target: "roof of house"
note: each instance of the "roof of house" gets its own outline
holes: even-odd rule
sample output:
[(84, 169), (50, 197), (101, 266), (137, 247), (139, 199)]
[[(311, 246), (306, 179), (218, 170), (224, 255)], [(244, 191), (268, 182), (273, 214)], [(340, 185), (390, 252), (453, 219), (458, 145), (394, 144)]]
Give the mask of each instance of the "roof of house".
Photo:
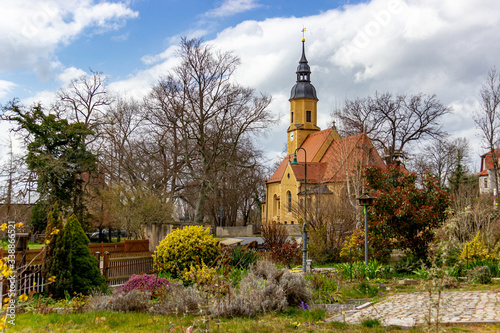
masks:
[(487, 176), (488, 174), (488, 170), (484, 169), (486, 170), (481, 171), (478, 175), (479, 176)]
[[(385, 164), (366, 134), (360, 134), (332, 141), (329, 145), (326, 150), (321, 150), (321, 146), (328, 143), (328, 139), (332, 130), (331, 128), (309, 135), (301, 146), (306, 150), (306, 155), (303, 150), (297, 150), (297, 155), (298, 165), (292, 165), (293, 172), (298, 181), (304, 182), (304, 166), (305, 154), (307, 157), (307, 183), (321, 183), (345, 181), (357, 167), (377, 166), (384, 168)], [(288, 163), (292, 160), (290, 156), (286, 156), (274, 173), (266, 183), (281, 182)], [(324, 151), (323, 156), (315, 156), (322, 153)]]
[[(486, 169), (492, 169), (494, 168), (493, 163), (492, 155), (491, 151), (490, 151), (482, 155), (481, 156), (481, 170), (483, 171)], [(500, 149), (496, 149), (494, 154), (500, 157)]]

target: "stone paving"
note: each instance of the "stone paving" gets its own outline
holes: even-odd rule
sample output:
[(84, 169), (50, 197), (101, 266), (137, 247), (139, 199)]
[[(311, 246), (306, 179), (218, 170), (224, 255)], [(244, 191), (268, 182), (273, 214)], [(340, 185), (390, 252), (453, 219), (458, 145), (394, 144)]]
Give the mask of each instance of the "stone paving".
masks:
[[(435, 322), (436, 310), (437, 294), (433, 294), (431, 300), (428, 293), (400, 293), (388, 297), (382, 301), (363, 308), (358, 307), (358, 310), (347, 311), (343, 314), (339, 314), (331, 319), (331, 321), (344, 321), (348, 323), (358, 323), (367, 318), (380, 320), (382, 325), (411, 326), (424, 324), (428, 322), (429, 312), (430, 306), (432, 310), (431, 314), (432, 322)], [(439, 309), (439, 323), (493, 323), (500, 322), (500, 295), (499, 291), (489, 291), (485, 292), (442, 292)]]

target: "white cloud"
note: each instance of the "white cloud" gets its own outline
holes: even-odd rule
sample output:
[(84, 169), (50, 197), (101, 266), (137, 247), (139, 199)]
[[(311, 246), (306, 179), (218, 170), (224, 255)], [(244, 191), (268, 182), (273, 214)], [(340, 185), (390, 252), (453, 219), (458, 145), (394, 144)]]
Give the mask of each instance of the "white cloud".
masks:
[(65, 69), (57, 75), (57, 80), (64, 86), (68, 85), (72, 80), (77, 79), (83, 76), (87, 75), (87, 73), (81, 69), (73, 67), (70, 67)]
[(231, 16), (237, 14), (250, 10), (260, 7), (256, 0), (224, 0), (221, 6), (212, 10), (208, 11), (205, 15), (208, 17), (215, 17), (213, 18)]
[[(374, 0), (368, 3), (346, 6), (338, 10), (330, 10), (306, 17), (272, 18), (261, 21), (246, 21), (221, 31), (215, 40), (208, 41), (218, 48), (234, 51), (241, 59), (241, 65), (235, 74), (237, 82), (273, 96), (273, 102), (270, 107), (273, 112), (282, 116), (282, 122), (269, 137), (261, 139), (263, 147), (274, 154), (282, 150), (286, 139), (283, 130), (288, 120), (290, 90), (295, 82), (295, 71), (300, 57), (302, 36), (300, 30), (306, 25), (306, 54), (312, 69), (311, 79), (318, 92), (319, 125), (324, 128), (330, 125), (330, 114), (333, 108), (343, 104), (346, 97), (351, 99), (373, 95), (375, 91), (410, 94), (422, 93), (435, 94), (442, 103), (453, 107), (453, 114), (442, 121), (444, 129), (457, 136), (466, 136), (477, 149), (480, 145), (470, 112), (477, 107), (478, 91), (489, 69), (495, 65), (500, 66), (497, 56), (500, 52), (500, 44), (492, 42), (500, 39), (500, 2), (480, 0), (474, 2), (453, 0), (440, 1), (426, 0)], [(165, 73), (176, 64), (173, 49), (169, 48), (160, 55), (142, 58), (144, 62), (151, 65), (149, 69), (132, 74), (128, 79), (111, 84), (114, 88), (138, 96), (146, 94), (161, 74)]]
[(9, 81), (1, 80), (0, 81), (0, 99), (7, 96), (12, 90), (16, 85), (15, 83)]
[(116, 29), (122, 25), (126, 19), (138, 17), (138, 13), (128, 8), (126, 4), (121, 2), (113, 3), (104, 1), (96, 3), (92, 0), (69, 0), (65, 1), (47, 0), (32, 1), (28, 0), (18, 0), (14, 1), (1, 1), (0, 6), (2, 17), (0, 24), (0, 43), (2, 47), (0, 51), (0, 72), (25, 67), (33, 66), (42, 60), (50, 60), (56, 47), (68, 43), (88, 28), (93, 28), (95, 32), (99, 32)]

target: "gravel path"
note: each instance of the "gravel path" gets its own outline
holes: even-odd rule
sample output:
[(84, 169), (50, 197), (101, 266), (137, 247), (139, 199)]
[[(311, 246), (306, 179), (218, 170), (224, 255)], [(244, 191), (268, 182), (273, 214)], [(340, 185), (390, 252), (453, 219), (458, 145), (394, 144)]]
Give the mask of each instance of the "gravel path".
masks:
[[(437, 294), (432, 295), (432, 300), (427, 293), (400, 293), (388, 297), (382, 301), (360, 309), (349, 311), (329, 319), (329, 321), (344, 321), (348, 323), (358, 323), (366, 319), (379, 319), (384, 326), (397, 326), (410, 327), (416, 325), (427, 324), (429, 316), (429, 308), (431, 308), (431, 321), (435, 322), (437, 313), (436, 308), (437, 298)], [(486, 292), (442, 292), (439, 309), (439, 323), (496, 323), (500, 322), (500, 291), (490, 291)]]

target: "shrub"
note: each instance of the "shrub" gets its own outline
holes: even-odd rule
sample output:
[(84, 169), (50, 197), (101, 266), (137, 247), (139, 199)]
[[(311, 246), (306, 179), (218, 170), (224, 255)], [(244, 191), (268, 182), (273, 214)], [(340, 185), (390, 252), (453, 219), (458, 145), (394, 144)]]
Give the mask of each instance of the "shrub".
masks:
[(159, 289), (169, 284), (169, 282), (166, 278), (162, 278), (155, 275), (141, 274), (143, 275), (135, 275), (135, 274), (130, 277), (128, 281), (119, 288), (119, 292), (129, 292), (132, 290), (148, 291), (152, 294), (155, 295)]
[(73, 214), (68, 220), (64, 228), (64, 238), (68, 237), (71, 251), (71, 273), (73, 280), (73, 291), (77, 293), (81, 293), (88, 296), (93, 289), (104, 290), (107, 288), (104, 276), (100, 273), (98, 260), (92, 255), (88, 246), (90, 242), (88, 238), (85, 234), (77, 217)]
[(468, 272), (468, 277), (472, 282), (480, 284), (487, 284), (491, 282), (492, 280), (492, 275), (488, 266), (478, 266)]
[(261, 227), (261, 234), (265, 245), (268, 250), (278, 247), (282, 246), (283, 243), (285, 243), (288, 237), (288, 234), (285, 226), (274, 221), (267, 223), (263, 223)]
[(280, 245), (282, 246), (277, 246), (270, 249), (270, 257), (275, 263), (284, 265), (288, 267), (295, 265), (300, 264), (302, 260), (302, 249), (300, 245), (295, 240), (287, 241)]
[[(66, 223), (62, 231), (55, 235), (50, 235), (49, 242), (55, 242), (54, 246), (47, 254), (45, 261), (46, 265), (45, 276), (56, 276), (55, 282), (48, 287), (48, 292), (53, 294), (54, 298), (63, 298), (66, 294), (81, 293), (87, 296), (93, 289), (106, 290), (106, 282), (99, 270), (99, 264), (96, 258), (92, 255), (88, 246), (89, 240), (85, 234), (76, 216), (73, 214)], [(56, 223), (57, 219), (56, 208), (49, 216), (50, 221), (49, 230), (54, 231), (59, 224)]]
[(166, 287), (162, 289), (158, 299), (159, 301), (155, 308), (156, 312), (164, 314), (191, 313), (195, 313), (199, 312), (199, 308), (202, 301), (201, 295), (196, 288), (192, 286), (184, 287), (182, 282), (172, 282)]
[(460, 256), (460, 260), (479, 260), (488, 259), (491, 257), (488, 249), (483, 243), (480, 237), (480, 230), (476, 235), (470, 242), (466, 242), (463, 246)]
[(189, 226), (184, 228), (175, 230), (161, 241), (153, 255), (155, 268), (158, 272), (171, 274), (172, 277), (176, 278), (180, 277), (185, 270), (189, 270), (192, 265), (204, 263), (210, 267), (219, 254), (220, 249), (215, 238), (209, 234), (209, 230), (205, 230), (200, 226)]
[(250, 265), (257, 263), (258, 256), (257, 252), (253, 249), (243, 249), (238, 247), (233, 249), (230, 259), (229, 264), (232, 267), (240, 269), (248, 269)]
[(151, 293), (148, 291), (143, 291), (136, 289), (132, 289), (131, 291), (126, 293), (120, 292), (110, 295), (103, 295), (99, 293), (93, 294), (89, 299), (87, 307), (92, 311), (110, 311), (129, 312), (133, 311), (138, 312), (143, 312), (148, 311), (151, 306)]
[(293, 274), (286, 270), (278, 270), (273, 263), (266, 261), (259, 261), (257, 264), (251, 267), (250, 272), (241, 279), (238, 289), (232, 290), (231, 297), (226, 297), (222, 303), (212, 305), (211, 314), (215, 316), (219, 315), (224, 317), (237, 316), (254, 316), (259, 313), (264, 312), (285, 310), (289, 306), (297, 306), (309, 301), (311, 297), (311, 292), (301, 274)]

